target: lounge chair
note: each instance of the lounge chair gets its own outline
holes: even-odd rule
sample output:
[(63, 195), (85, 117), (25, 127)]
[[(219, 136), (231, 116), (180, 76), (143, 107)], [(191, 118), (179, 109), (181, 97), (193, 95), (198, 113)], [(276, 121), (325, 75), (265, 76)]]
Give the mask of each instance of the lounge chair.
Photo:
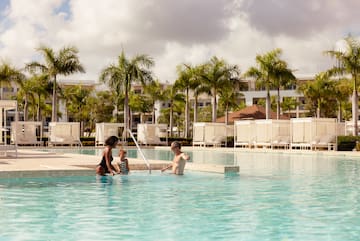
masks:
[(226, 123), (205, 123), (204, 132), (204, 142), (205, 146), (212, 146), (216, 147), (224, 145), (222, 144), (226, 145), (227, 135), (227, 126), (224, 124)]
[(316, 150), (324, 149), (331, 150), (336, 150), (336, 137), (333, 135), (323, 135), (325, 136), (317, 137), (316, 136), (315, 141), (311, 142), (311, 149)]
[(290, 136), (279, 136), (273, 140), (271, 144), (271, 148), (273, 149), (276, 148), (280, 148), (289, 149), (290, 147)]

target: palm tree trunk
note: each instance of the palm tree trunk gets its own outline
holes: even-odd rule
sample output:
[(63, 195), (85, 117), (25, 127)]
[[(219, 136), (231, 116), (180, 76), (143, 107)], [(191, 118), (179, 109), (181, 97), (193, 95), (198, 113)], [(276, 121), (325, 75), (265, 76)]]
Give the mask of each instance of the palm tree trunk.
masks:
[(126, 82), (125, 86), (125, 90), (124, 107), (124, 125), (125, 133), (124, 137), (127, 138), (128, 134), (127, 136), (127, 130), (129, 130), (129, 117), (128, 113), (129, 108), (128, 103), (129, 102), (128, 97), (128, 86)]
[(277, 88), (277, 120), (281, 119), (280, 118), (280, 90), (281, 89)]
[(189, 104), (189, 90), (187, 87), (186, 91), (186, 95), (185, 112), (185, 128), (184, 137), (187, 138), (188, 138), (189, 130), (189, 121), (190, 117)]
[(354, 126), (353, 131), (353, 135), (356, 136), (358, 135), (358, 94), (356, 89), (354, 89), (353, 94), (352, 104), (352, 108), (353, 126)]
[(127, 113), (128, 117), (128, 127), (130, 130), (131, 132), (132, 130), (132, 114), (133, 114), (131, 109), (129, 105), (128, 107), (128, 115)]
[(80, 121), (80, 136), (84, 136), (84, 121)]
[(42, 95), (38, 94), (37, 104), (36, 119), (37, 121), (41, 121), (41, 111), (40, 106), (41, 96)]
[(55, 74), (53, 84), (53, 88), (52, 105), (52, 116), (51, 120), (52, 122), (56, 122), (57, 120), (57, 106), (56, 89), (56, 76)]
[(217, 110), (217, 106), (216, 91), (215, 89), (213, 95), (213, 99), (212, 103), (213, 101), (212, 112), (212, 122), (216, 122), (217, 112), (216, 114)]
[(25, 97), (24, 104), (24, 121), (27, 121), (28, 119), (28, 104), (27, 97)]
[(155, 113), (156, 109), (155, 106), (155, 102), (153, 103), (152, 118), (152, 124), (155, 124), (156, 123), (156, 119), (155, 116), (156, 118)]
[(198, 98), (196, 94), (194, 97), (194, 122), (197, 122), (197, 114), (198, 116), (197, 112)]
[(228, 105), (226, 105), (225, 112), (225, 124), (228, 125)]
[(338, 122), (341, 122), (342, 118), (342, 106), (341, 101), (337, 101), (339, 102), (338, 105), (339, 106), (338, 109)]
[(3, 98), (3, 90), (1, 82), (0, 84), (0, 100), (4, 99)]
[(171, 107), (170, 105), (169, 121), (170, 135), (170, 137), (173, 137), (173, 107), (172, 105), (174, 104), (170, 103)]
[(266, 119), (270, 119), (270, 111), (271, 107), (270, 98), (270, 94), (269, 89), (267, 89), (266, 104)]

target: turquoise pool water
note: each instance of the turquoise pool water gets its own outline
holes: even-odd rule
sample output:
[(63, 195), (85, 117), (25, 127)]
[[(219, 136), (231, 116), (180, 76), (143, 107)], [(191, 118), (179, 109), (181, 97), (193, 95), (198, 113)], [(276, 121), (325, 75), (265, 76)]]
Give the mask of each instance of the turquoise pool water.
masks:
[(218, 174), (187, 172), (184, 176), (156, 173), (134, 172), (128, 176), (121, 176), (98, 178), (94, 176), (33, 179), (0, 179), (0, 240), (237, 240), (251, 241), (260, 240), (317, 240), (360, 240), (360, 161), (351, 158), (320, 155), (295, 155), (260, 153), (248, 155), (244, 153), (234, 153), (235, 160), (240, 165), (241, 171), (239, 176), (226, 176)]

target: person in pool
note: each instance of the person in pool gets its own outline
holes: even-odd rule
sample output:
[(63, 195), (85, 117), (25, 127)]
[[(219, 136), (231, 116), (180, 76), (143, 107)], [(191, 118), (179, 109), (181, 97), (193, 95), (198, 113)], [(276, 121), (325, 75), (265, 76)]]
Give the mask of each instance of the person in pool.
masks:
[(115, 168), (111, 162), (113, 161), (112, 150), (114, 147), (115, 149), (119, 141), (118, 137), (114, 136), (110, 136), (110, 137), (106, 139), (105, 144), (106, 145), (104, 149), (101, 161), (98, 165), (96, 169), (96, 174), (103, 176), (107, 174), (113, 175), (119, 173), (115, 170), (118, 168)]
[(126, 157), (126, 152), (127, 154), (126, 150), (120, 149), (119, 154), (120, 159), (119, 166), (120, 170), (119, 168), (119, 173), (125, 175), (127, 175), (129, 173), (130, 169), (129, 167), (128, 160)]
[(186, 154), (181, 151), (181, 146), (180, 142), (174, 141), (171, 145), (171, 149), (175, 155), (173, 159), (173, 163), (166, 167), (161, 170), (163, 172), (168, 169), (172, 168), (172, 173), (175, 174), (179, 175), (183, 175), (184, 169), (186, 162), (186, 161), (190, 159), (189, 155)]

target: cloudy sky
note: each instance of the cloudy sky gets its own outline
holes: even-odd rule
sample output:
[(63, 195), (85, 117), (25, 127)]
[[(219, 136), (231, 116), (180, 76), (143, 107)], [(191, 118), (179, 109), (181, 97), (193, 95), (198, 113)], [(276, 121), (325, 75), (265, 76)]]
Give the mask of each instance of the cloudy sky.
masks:
[(176, 66), (182, 63), (200, 64), (206, 61), (215, 55), (226, 60), (230, 64), (238, 64), (243, 73), (249, 67), (255, 64), (255, 56), (276, 48), (283, 48), (283, 57), (296, 72), (296, 76), (308, 76), (329, 68), (333, 62), (329, 57), (323, 55), (323, 51), (333, 49), (338, 41), (350, 34), (354, 36), (360, 36), (360, 0), (183, 0), (179, 1), (169, 0), (35, 0), (0, 0), (0, 58), (20, 68), (26, 63), (32, 60), (41, 60), (35, 50), (41, 43), (57, 50), (63, 46), (74, 45), (79, 49), (80, 60), (86, 69), (86, 73), (62, 78), (97, 81), (101, 69), (116, 61), (117, 57), (123, 49), (129, 58), (137, 54), (149, 54), (155, 61), (154, 74), (162, 82), (176, 80)]

